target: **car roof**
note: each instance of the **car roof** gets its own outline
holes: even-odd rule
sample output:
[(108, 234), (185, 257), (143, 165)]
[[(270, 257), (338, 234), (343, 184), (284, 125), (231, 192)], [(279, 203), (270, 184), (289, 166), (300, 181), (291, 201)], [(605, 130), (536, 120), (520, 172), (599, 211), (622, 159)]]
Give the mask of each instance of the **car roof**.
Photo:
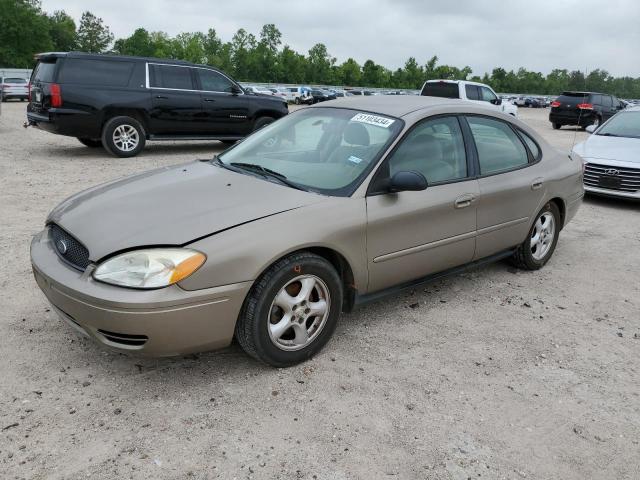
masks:
[(366, 111), (396, 117), (402, 117), (413, 112), (446, 105), (463, 105), (467, 103), (458, 99), (454, 99), (435, 97), (409, 95), (405, 96), (389, 96), (380, 95), (376, 96), (364, 96), (342, 97), (327, 103), (316, 104), (310, 108), (332, 107), (339, 108), (347, 108)]
[(81, 52), (46, 52), (37, 54), (34, 56), (37, 60), (57, 58), (71, 58), (94, 59), (96, 60), (101, 59), (126, 60), (133, 61), (142, 61), (151, 63), (168, 64), (187, 66), (200, 67), (220, 71), (218, 68), (202, 64), (197, 64), (181, 60), (157, 58), (153, 57), (130, 56), (113, 54), (101, 54)]

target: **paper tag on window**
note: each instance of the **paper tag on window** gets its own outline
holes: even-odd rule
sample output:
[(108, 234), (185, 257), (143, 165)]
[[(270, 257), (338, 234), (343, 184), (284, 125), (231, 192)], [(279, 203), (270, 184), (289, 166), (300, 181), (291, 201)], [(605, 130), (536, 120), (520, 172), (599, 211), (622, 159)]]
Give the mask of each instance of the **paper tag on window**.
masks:
[(375, 115), (363, 113), (359, 113), (352, 118), (351, 121), (356, 122), (364, 123), (368, 124), (382, 127), (387, 128), (396, 121), (385, 117)]
[(354, 163), (358, 164), (362, 162), (364, 160), (360, 158), (355, 156), (350, 156), (347, 160)]

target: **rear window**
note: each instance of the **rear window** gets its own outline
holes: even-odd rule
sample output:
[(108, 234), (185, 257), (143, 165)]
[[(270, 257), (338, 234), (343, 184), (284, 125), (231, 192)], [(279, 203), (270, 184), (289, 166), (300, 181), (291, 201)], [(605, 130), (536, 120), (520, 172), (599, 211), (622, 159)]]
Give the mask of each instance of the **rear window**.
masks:
[(34, 81), (49, 82), (53, 82), (56, 70), (57, 58), (52, 61), (39, 61), (34, 70), (32, 79)]
[(582, 103), (587, 103), (587, 98), (588, 100), (589, 95), (588, 93), (576, 92), (565, 92), (557, 98), (557, 101), (563, 104), (570, 105), (576, 105)]
[(459, 88), (457, 83), (439, 82), (427, 82), (424, 86), (421, 95), (424, 96), (429, 96), (445, 98), (459, 98)]
[(4, 83), (23, 84), (27, 84), (27, 80), (23, 78), (5, 78), (4, 81)]
[(68, 58), (63, 65), (58, 80), (61, 83), (71, 83), (101, 86), (127, 86), (134, 66), (134, 62), (108, 60), (78, 59)]

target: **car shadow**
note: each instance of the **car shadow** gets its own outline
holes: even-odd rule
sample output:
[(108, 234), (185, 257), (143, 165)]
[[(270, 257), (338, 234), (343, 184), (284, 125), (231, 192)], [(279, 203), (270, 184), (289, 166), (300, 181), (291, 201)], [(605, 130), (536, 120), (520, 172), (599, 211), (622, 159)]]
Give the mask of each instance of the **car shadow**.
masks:
[(45, 154), (50, 158), (68, 158), (66, 159), (80, 158), (84, 159), (89, 157), (93, 158), (100, 157), (107, 159), (134, 161), (138, 158), (145, 157), (152, 157), (188, 155), (198, 155), (202, 158), (210, 158), (215, 154), (219, 154), (229, 147), (229, 146), (217, 141), (212, 141), (208, 142), (188, 143), (177, 142), (175, 143), (169, 143), (161, 142), (148, 144), (145, 148), (138, 156), (130, 158), (121, 158), (113, 156), (100, 147), (96, 148), (91, 148), (80, 145), (66, 145), (53, 147), (49, 145), (46, 146), (47, 153)]
[(613, 197), (591, 194), (586, 192), (584, 199), (585, 203), (596, 206), (620, 209), (634, 211), (640, 210), (640, 201), (636, 200), (619, 197)]

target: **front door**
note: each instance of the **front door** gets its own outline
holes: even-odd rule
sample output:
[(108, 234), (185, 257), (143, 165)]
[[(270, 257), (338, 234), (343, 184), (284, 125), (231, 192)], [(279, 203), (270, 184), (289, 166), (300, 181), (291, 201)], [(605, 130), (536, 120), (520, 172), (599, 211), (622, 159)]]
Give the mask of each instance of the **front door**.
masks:
[(202, 68), (193, 68), (200, 91), (203, 127), (208, 135), (217, 136), (244, 136), (250, 132), (251, 120), (249, 116), (249, 99), (244, 93), (234, 93), (234, 87), (239, 88), (235, 83), (218, 71)]
[(543, 199), (545, 188), (545, 173), (541, 164), (537, 163), (531, 152), (531, 148), (537, 148), (533, 139), (525, 140), (532, 142), (530, 149), (520, 138), (524, 138), (525, 132), (517, 134), (509, 124), (498, 119), (479, 116), (468, 116), (467, 119), (477, 151), (480, 174), (478, 181), (480, 192), (477, 208), (477, 237), (475, 258), (479, 259), (507, 249), (523, 242), (529, 230), (532, 216), (538, 212), (532, 211)]
[(160, 64), (148, 64), (149, 78), (149, 86), (151, 90), (152, 108), (150, 112), (149, 126), (151, 134), (168, 135), (191, 135), (200, 133), (193, 127), (197, 125), (202, 114), (200, 94), (194, 87), (191, 71), (190, 67)]
[[(476, 213), (476, 200), (479, 194), (477, 181), (470, 178), (465, 146), (459, 121), (455, 116), (426, 119), (411, 130), (392, 154), (381, 166), (373, 182), (367, 201), (367, 249), (369, 269), (369, 293), (416, 279), (472, 261), (475, 247)], [(384, 191), (384, 182), (399, 171), (415, 171), (423, 174), (429, 184), (425, 191), (389, 193)]]

